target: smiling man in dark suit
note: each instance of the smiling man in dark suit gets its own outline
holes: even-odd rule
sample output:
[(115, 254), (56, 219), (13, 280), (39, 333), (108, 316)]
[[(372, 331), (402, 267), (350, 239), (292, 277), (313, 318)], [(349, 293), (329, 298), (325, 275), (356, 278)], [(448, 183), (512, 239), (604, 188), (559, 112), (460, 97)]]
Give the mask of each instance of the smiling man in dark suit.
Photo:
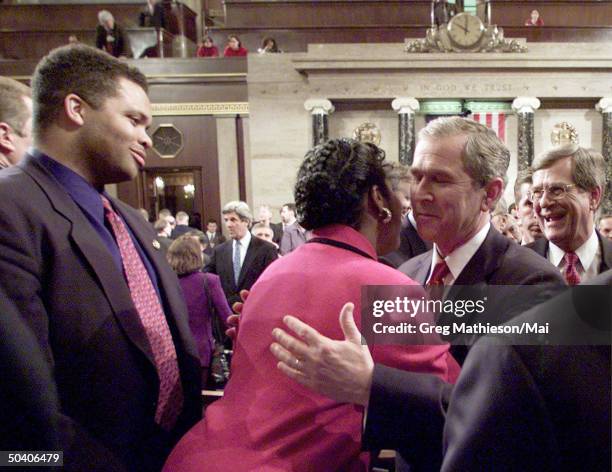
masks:
[(606, 186), (605, 161), (600, 153), (571, 144), (549, 150), (537, 158), (533, 165), (533, 183), (530, 193), (535, 213), (546, 239), (537, 240), (528, 246), (542, 256), (546, 258), (561, 271), (568, 283), (572, 285), (590, 280), (600, 273), (612, 268), (612, 242), (600, 234), (595, 228), (595, 215), (603, 199)]
[(211, 261), (205, 271), (219, 275), (223, 289), (230, 306), (234, 303), (241, 301), (239, 294), (240, 290), (250, 289), (267, 266), (278, 258), (276, 247), (272, 244), (260, 238), (252, 237), (249, 227), (253, 219), (249, 206), (245, 202), (239, 201), (233, 201), (226, 204), (222, 211), (223, 217), (230, 239), (213, 249)]
[(103, 185), (133, 179), (145, 165), (146, 152), (152, 143), (145, 130), (152, 120), (146, 78), (136, 69), (94, 48), (78, 45), (55, 49), (39, 63), (32, 78), (34, 149), (18, 166), (0, 172), (0, 283), (34, 333), (53, 372), (68, 433), (64, 448), (66, 470), (159, 470), (172, 444), (201, 416), (197, 351), (189, 330), (186, 309), (177, 279), (165, 261), (152, 229), (134, 209), (105, 193)]

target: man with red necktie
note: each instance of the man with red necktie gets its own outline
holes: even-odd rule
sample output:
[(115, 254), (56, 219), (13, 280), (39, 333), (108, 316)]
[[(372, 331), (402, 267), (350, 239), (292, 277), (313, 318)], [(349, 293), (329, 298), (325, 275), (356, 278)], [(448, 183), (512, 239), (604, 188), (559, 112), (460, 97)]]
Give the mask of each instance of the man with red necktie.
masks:
[(568, 285), (575, 285), (581, 282), (587, 282), (600, 273), (612, 268), (612, 242), (600, 234), (595, 228), (595, 214), (602, 202), (606, 185), (604, 157), (599, 153), (580, 147), (574, 144), (569, 144), (551, 150), (539, 156), (534, 163), (533, 185), (530, 191), (535, 213), (544, 232), (545, 239), (537, 240), (528, 246), (542, 256), (546, 258), (561, 271)]
[(55, 49), (40, 62), (32, 78), (34, 147), (20, 164), (0, 174), (0, 282), (33, 331), (55, 376), (66, 434), (62, 439), (65, 470), (105, 470), (158, 471), (175, 441), (201, 416), (199, 362), (178, 280), (166, 262), (153, 231), (136, 210), (105, 193), (103, 185), (133, 179), (145, 164), (146, 152), (152, 143), (146, 131), (152, 120), (146, 78), (138, 70), (96, 49), (81, 45)]

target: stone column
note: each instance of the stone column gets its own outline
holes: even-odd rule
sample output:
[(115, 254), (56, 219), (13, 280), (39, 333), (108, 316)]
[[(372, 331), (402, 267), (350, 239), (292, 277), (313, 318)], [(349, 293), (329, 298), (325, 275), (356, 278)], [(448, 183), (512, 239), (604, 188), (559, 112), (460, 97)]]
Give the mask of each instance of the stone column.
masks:
[(411, 165), (413, 161), (415, 145), (415, 115), (420, 106), (418, 100), (412, 97), (398, 97), (392, 101), (392, 106), (394, 110), (398, 112), (399, 134), (399, 150), (398, 154), (400, 163), (406, 165)]
[(518, 117), (518, 171), (523, 170), (530, 166), (534, 157), (534, 113), (540, 106), (540, 100), (535, 97), (517, 97), (512, 104), (512, 108), (516, 113)]
[(311, 112), (312, 116), (313, 146), (315, 146), (322, 143), (328, 139), (328, 115), (334, 111), (335, 109), (331, 101), (324, 99), (309, 99), (304, 104), (305, 109)]
[(602, 153), (606, 162), (606, 168), (607, 188), (605, 192), (604, 199), (601, 206), (603, 214), (608, 214), (612, 213), (612, 97), (604, 97), (596, 104), (596, 109), (602, 113), (603, 120), (602, 133)]

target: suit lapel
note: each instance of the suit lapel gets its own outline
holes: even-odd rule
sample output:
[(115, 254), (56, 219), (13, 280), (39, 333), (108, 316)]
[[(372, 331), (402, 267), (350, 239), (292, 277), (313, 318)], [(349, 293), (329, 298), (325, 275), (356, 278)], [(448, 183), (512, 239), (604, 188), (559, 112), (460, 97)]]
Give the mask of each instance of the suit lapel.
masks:
[(223, 257), (223, 264), (221, 264), (221, 267), (225, 266), (229, 270), (220, 272), (219, 273), (231, 274), (230, 278), (230, 282), (234, 292), (238, 292), (238, 288), (236, 285), (236, 280), (234, 272), (233, 263), (233, 239), (230, 239), (220, 253)]
[(60, 214), (71, 223), (71, 229), (70, 236), (84, 258), (91, 267), (112, 309), (114, 315), (130, 340), (154, 363), (152, 351), (138, 315), (132, 301), (129, 289), (123, 275), (119, 273), (111, 255), (102, 242), (99, 236), (80, 209), (57, 181), (42, 168), (34, 162), (24, 163), (24, 169), (39, 185), (46, 194), (56, 212)]
[(478, 284), (487, 283), (490, 275), (498, 269), (501, 263), (501, 257), (507, 250), (510, 241), (499, 233), (491, 226), (486, 238), (461, 272), (448, 293), (447, 298), (454, 299), (461, 291), (461, 286), (474, 286)]
[(238, 281), (238, 287), (241, 287), (248, 272), (250, 266), (254, 259), (259, 247), (258, 241), (252, 236), (246, 253), (244, 261), (241, 267), (240, 275)]
[(429, 272), (431, 267), (431, 263), (433, 255), (433, 250), (431, 250), (419, 256), (417, 256), (418, 260), (418, 265), (412, 274), (406, 274), (411, 278), (423, 286), (425, 286)]

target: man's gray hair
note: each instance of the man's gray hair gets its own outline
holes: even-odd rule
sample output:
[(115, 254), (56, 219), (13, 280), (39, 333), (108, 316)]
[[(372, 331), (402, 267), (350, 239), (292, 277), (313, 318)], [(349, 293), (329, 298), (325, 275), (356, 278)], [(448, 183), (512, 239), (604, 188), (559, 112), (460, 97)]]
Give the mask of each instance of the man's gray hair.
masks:
[(114, 21), (114, 18), (112, 14), (107, 10), (102, 10), (98, 12), (98, 20), (100, 24), (102, 24), (107, 21), (111, 20)]
[(510, 161), (510, 152), (494, 131), (473, 120), (456, 116), (454, 117), (441, 117), (429, 122), (427, 126), (419, 132), (419, 139), (431, 139), (456, 136), (467, 136), (467, 141), (462, 152), (462, 158), (464, 166), (467, 172), (481, 187), (487, 184), (495, 178), (502, 178), (505, 186), (507, 182), (507, 172)]
[(605, 160), (602, 154), (591, 149), (587, 149), (575, 144), (566, 144), (552, 149), (539, 155), (534, 161), (532, 165), (534, 172), (539, 170), (546, 169), (554, 165), (558, 161), (570, 157), (572, 164), (572, 177), (577, 186), (584, 190), (591, 190), (597, 187), (602, 188), (602, 202), (606, 186)]
[(249, 224), (253, 221), (253, 217), (249, 207), (247, 203), (242, 201), (232, 201), (223, 206), (222, 214), (235, 213), (239, 216), (240, 219), (249, 223)]
[(186, 212), (182, 211), (178, 211), (176, 215), (176, 219), (177, 223), (184, 224), (188, 224), (189, 222), (189, 216)]

